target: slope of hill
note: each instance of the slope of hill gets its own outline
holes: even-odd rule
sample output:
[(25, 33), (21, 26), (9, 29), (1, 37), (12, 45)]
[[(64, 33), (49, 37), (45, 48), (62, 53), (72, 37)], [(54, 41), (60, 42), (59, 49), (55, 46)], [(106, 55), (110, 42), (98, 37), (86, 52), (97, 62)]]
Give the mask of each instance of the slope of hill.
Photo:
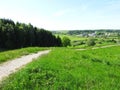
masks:
[(12, 75), (1, 84), (1, 88), (0, 89), (9, 90), (21, 89), (34, 90), (59, 90), (57, 89), (64, 90), (98, 90), (96, 89), (103, 90), (119, 90), (120, 86), (120, 69), (119, 71), (120, 67), (120, 46), (116, 46), (112, 47), (104, 48), (94, 50), (90, 50), (80, 51), (75, 50), (66, 48), (54, 48), (51, 53), (43, 57), (38, 59), (27, 65), (27, 67)]

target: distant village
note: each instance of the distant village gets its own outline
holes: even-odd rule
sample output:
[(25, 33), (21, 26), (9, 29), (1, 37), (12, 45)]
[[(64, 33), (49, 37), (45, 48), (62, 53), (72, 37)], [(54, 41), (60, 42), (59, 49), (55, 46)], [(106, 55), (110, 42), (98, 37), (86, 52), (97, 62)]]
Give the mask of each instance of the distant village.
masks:
[(86, 37), (100, 37), (107, 36), (107, 37), (111, 36), (115, 36), (119, 33), (108, 32), (104, 32), (100, 33), (96, 31), (92, 33), (86, 33), (84, 32), (78, 35), (75, 36)]
[(101, 29), (103, 30), (76, 30), (62, 31), (63, 30), (59, 31), (52, 31), (53, 34), (63, 34), (74, 35), (82, 37), (103, 37), (116, 36), (120, 35), (120, 30), (110, 30), (112, 29), (105, 30)]

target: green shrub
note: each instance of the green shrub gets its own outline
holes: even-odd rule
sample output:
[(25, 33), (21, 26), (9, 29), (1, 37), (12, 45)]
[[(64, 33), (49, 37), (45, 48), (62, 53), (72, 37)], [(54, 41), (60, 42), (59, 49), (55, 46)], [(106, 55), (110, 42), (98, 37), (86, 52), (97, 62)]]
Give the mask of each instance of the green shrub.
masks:
[(95, 43), (95, 39), (91, 38), (90, 37), (87, 41), (87, 45), (89, 46), (93, 46), (97, 43)]
[(62, 43), (64, 47), (66, 47), (71, 45), (71, 42), (69, 38), (67, 37), (63, 37)]

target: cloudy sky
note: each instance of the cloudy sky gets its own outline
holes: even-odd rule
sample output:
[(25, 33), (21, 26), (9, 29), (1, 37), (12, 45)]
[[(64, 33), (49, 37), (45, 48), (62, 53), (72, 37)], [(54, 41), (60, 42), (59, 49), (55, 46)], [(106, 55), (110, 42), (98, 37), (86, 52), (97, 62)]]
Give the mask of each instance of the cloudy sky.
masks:
[(120, 0), (0, 0), (0, 18), (3, 18), (12, 19), (12, 20), (26, 23), (30, 23), (35, 26), (49, 30), (67, 30), (86, 29), (120, 29)]

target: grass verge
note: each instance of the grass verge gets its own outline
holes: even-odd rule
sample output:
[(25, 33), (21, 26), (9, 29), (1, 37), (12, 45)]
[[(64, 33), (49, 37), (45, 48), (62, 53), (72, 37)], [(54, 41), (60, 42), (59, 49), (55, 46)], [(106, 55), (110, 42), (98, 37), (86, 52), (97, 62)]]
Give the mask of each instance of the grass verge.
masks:
[(21, 56), (30, 54), (31, 53), (35, 53), (42, 50), (46, 50), (47, 48), (33, 47), (27, 47), (29, 48), (24, 48), (13, 50), (6, 51), (2, 52), (0, 52), (0, 63), (2, 63), (9, 60), (17, 58)]

